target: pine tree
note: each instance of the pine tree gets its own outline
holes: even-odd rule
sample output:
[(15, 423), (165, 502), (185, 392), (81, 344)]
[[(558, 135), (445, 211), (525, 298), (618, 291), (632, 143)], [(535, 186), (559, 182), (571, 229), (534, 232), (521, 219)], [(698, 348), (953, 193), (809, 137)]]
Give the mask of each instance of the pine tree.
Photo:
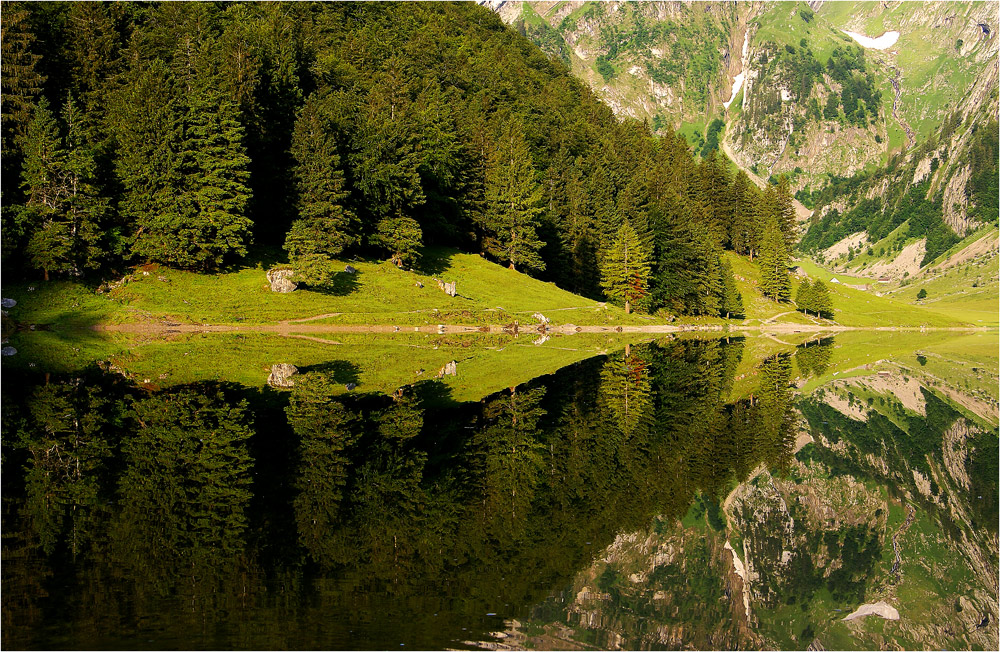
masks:
[(489, 158), (485, 182), (486, 206), (484, 221), (486, 236), (483, 243), (485, 251), (499, 260), (508, 262), (510, 269), (516, 269), (519, 265), (529, 269), (544, 270), (546, 265), (539, 252), (544, 245), (536, 233), (543, 210), (540, 205), (543, 197), (543, 189), (536, 179), (536, 174), (521, 123), (509, 120), (503, 126)]
[(799, 310), (801, 310), (807, 313), (812, 312), (816, 312), (815, 303), (815, 298), (813, 286), (808, 278), (804, 278), (800, 284), (795, 298), (795, 302)]
[(663, 307), (675, 313), (714, 315), (719, 313), (722, 281), (719, 259), (721, 253), (698, 212), (704, 210), (700, 203), (690, 203), (676, 195), (664, 199), (662, 209), (654, 212), (655, 254), (651, 285), (652, 304), (656, 307)]
[(96, 269), (104, 253), (100, 243), (102, 236), (102, 227), (110, 211), (110, 200), (99, 190), (97, 176), (97, 165), (91, 143), (85, 139), (87, 120), (70, 95), (63, 112), (63, 119), (66, 126), (66, 148), (65, 171), (66, 194), (64, 204), (65, 218), (69, 225), (72, 248), (71, 256), (73, 267), (72, 272), (79, 275), (83, 269)]
[(738, 289), (731, 265), (728, 260), (723, 259), (721, 264), (722, 286), (720, 313), (728, 320), (730, 316), (737, 317), (741, 317), (745, 314), (743, 302), (741, 294)]
[(651, 268), (648, 255), (638, 235), (629, 222), (625, 221), (620, 228), (611, 246), (605, 251), (601, 269), (601, 282), (607, 296), (615, 300), (623, 301), (627, 313), (631, 312), (631, 304), (642, 300), (649, 294), (648, 287)]
[(43, 98), (36, 107), (35, 116), (24, 139), (26, 156), (22, 178), (28, 199), (26, 207), (30, 232), (26, 253), (33, 266), (43, 271), (46, 281), (52, 271), (80, 275), (84, 269), (96, 268), (101, 252), (98, 242), (101, 236), (100, 226), (108, 210), (108, 200), (100, 196), (95, 184), (95, 165), (92, 153), (82, 134), (82, 117), (71, 96), (64, 107), (63, 116), (67, 129), (65, 142), (60, 136), (58, 122), (49, 109), (47, 100)]
[(790, 251), (794, 246), (797, 239), (796, 234), (797, 228), (796, 217), (790, 185), (787, 175), (782, 175), (779, 179), (775, 191), (775, 203), (776, 217), (787, 247)]
[(732, 216), (730, 226), (730, 236), (733, 250), (741, 254), (750, 256), (751, 262), (759, 250), (763, 227), (761, 193), (744, 172), (740, 170), (735, 179), (733, 185), (733, 199)]
[(776, 220), (772, 217), (767, 221), (764, 232), (758, 264), (761, 271), (760, 289), (764, 295), (776, 301), (788, 301), (791, 297), (791, 283), (787, 270), (789, 257), (782, 234)]
[(829, 319), (833, 319), (834, 315), (833, 305), (828, 288), (821, 280), (817, 279), (813, 286), (812, 292), (813, 296), (813, 306), (819, 316)]
[(354, 215), (344, 205), (349, 194), (345, 189), (345, 179), (340, 167), (336, 141), (332, 133), (323, 99), (314, 94), (306, 102), (296, 123), (293, 137), (292, 152), (296, 162), (294, 170), (297, 194), (298, 219), (293, 223), (286, 237), (284, 247), (288, 254), (297, 278), (306, 283), (319, 285), (328, 284), (335, 272), (332, 259), (357, 240), (353, 234)]
[(404, 263), (413, 263), (418, 259), (423, 237), (421, 227), (415, 219), (402, 215), (383, 218), (378, 224), (373, 239), (374, 243), (387, 249), (392, 252), (391, 259), (396, 266), (403, 267)]
[(162, 208), (157, 212), (137, 215), (137, 229), (133, 243), (133, 253), (143, 258), (185, 268), (215, 269), (229, 257), (245, 255), (252, 224), (245, 212), (251, 193), (247, 185), (249, 160), (242, 145), (243, 130), (238, 120), (235, 105), (210, 87), (209, 80), (199, 80), (190, 88), (183, 116), (176, 124), (176, 150), (170, 162), (170, 176), (154, 179), (155, 204)]
[(28, 23), (29, 12), (22, 3), (5, 4), (0, 20), (2, 51), (0, 59), (0, 113), (2, 117), (2, 142), (5, 161), (18, 149), (17, 140), (25, 135), (34, 114), (33, 107), (45, 78), (38, 72), (37, 67), (41, 57), (31, 51), (35, 38)]

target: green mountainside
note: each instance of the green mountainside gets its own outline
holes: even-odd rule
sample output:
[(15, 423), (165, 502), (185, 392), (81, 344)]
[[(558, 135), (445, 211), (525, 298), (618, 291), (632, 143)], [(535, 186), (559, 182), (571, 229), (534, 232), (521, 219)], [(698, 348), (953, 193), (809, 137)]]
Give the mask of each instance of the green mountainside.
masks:
[[(778, 176), (787, 177), (798, 201), (799, 220), (813, 212), (802, 228), (799, 250), (851, 284), (916, 305), (930, 305), (980, 325), (996, 324), (1000, 270), (997, 260), (998, 133), (997, 32), (1000, 22), (997, 3), (833, 2), (679, 3), (492, 2), (501, 17), (586, 81), (619, 116), (647, 120), (658, 133), (681, 132), (702, 157), (718, 147), (759, 185)], [(846, 32), (883, 41), (862, 44)]]

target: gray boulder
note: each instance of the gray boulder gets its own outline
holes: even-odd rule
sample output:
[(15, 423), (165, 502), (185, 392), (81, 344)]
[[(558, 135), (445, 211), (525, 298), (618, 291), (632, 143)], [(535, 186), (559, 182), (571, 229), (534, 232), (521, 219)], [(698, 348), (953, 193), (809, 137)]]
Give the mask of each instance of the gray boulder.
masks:
[(3, 308), (11, 308), (17, 305), (16, 300), (8, 298), (3, 298), (0, 302)]
[(267, 279), (271, 286), (271, 291), (282, 293), (289, 293), (297, 290), (297, 285), (290, 280), (294, 273), (294, 270), (288, 269), (273, 269), (267, 272)]
[(294, 386), (294, 381), (290, 378), (298, 372), (297, 368), (293, 365), (285, 363), (279, 363), (272, 366), (270, 374), (268, 378), (268, 385), (278, 388), (289, 388)]
[(17, 351), (14, 347), (10, 346), (4, 346), (0, 352), (4, 356), (11, 356), (16, 355)]

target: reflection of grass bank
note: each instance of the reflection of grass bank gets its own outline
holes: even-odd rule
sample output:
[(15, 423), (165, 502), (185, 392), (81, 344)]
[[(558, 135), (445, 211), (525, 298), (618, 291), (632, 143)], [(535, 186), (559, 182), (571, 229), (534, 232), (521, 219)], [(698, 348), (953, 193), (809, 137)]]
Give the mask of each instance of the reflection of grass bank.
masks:
[(291, 363), (302, 370), (335, 362), (351, 369), (351, 377), (343, 379), (345, 394), (347, 381), (357, 384), (353, 391), (389, 393), (406, 385), (435, 379), (448, 362), (457, 361), (457, 375), (443, 375), (440, 379), (452, 399), (460, 402), (475, 400), (507, 387), (515, 386), (579, 361), (617, 349), (644, 338), (618, 335), (614, 337), (582, 335), (555, 337), (536, 347), (530, 337), (486, 336), (482, 335), (448, 336), (413, 334), (390, 336), (343, 334), (307, 339), (250, 333), (246, 334), (197, 334), (166, 341), (151, 342), (112, 357), (111, 364), (137, 382), (163, 386), (210, 380), (233, 382), (252, 387), (264, 386), (273, 363)]

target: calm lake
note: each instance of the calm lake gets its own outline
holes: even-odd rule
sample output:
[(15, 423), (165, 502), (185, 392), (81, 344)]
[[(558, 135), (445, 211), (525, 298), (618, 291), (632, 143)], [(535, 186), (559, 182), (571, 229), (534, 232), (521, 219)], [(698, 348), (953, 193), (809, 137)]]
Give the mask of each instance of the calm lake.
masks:
[(535, 343), (528, 338), (291, 338), (208, 335), (146, 344), (116, 357), (53, 373), (43, 363), (3, 362), (3, 647), (7, 649), (733, 649), (998, 648), (998, 435), (996, 334), (850, 333), (824, 337), (802, 334), (706, 339), (565, 336)]

